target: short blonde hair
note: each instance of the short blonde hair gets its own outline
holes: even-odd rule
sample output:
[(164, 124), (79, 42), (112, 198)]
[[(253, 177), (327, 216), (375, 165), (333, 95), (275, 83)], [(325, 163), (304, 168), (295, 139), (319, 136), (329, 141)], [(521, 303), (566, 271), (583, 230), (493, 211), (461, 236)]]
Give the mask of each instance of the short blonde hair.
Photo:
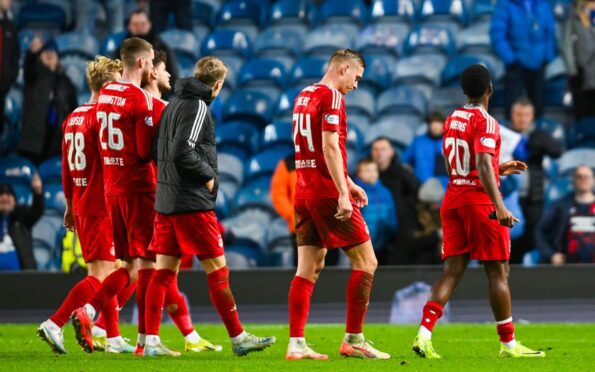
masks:
[(365, 59), (359, 52), (351, 49), (340, 49), (335, 51), (329, 60), (329, 66), (335, 63), (340, 63), (344, 62), (348, 60), (353, 61), (360, 65), (364, 69), (366, 66)]
[(97, 56), (94, 60), (87, 63), (86, 76), (89, 87), (92, 91), (97, 92), (107, 83), (113, 80), (113, 75), (116, 73), (122, 73), (123, 65), (121, 61), (117, 59), (113, 59), (103, 56)]
[(217, 81), (222, 80), (226, 77), (228, 72), (228, 68), (222, 60), (216, 57), (212, 56), (206, 56), (197, 61), (194, 71), (194, 77), (198, 80), (202, 82), (212, 89)]

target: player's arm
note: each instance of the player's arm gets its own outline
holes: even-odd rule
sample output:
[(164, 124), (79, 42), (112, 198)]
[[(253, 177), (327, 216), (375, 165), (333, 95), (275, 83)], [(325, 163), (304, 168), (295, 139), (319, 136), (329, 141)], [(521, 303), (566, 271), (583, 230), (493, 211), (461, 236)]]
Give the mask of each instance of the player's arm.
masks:
[(329, 172), (337, 190), (339, 193), (338, 206), (339, 210), (335, 216), (338, 220), (345, 221), (351, 217), (353, 210), (349, 196), (349, 187), (348, 182), (344, 175), (343, 162), (342, 156), (339, 143), (339, 133), (335, 131), (322, 131), (322, 145), (325, 161)]
[[(63, 136), (62, 143), (62, 185), (65, 198), (66, 202), (66, 211), (65, 209), (63, 224), (67, 229), (72, 231), (74, 228), (74, 220), (72, 204), (73, 187), (72, 175), (71, 177), (68, 155), (69, 146), (74, 145), (67, 143), (65, 136)], [(63, 125), (62, 133), (65, 133), (64, 129), (67, 127)], [(67, 122), (65, 120), (64, 124)]]
[(138, 158), (143, 162), (149, 162), (151, 158), (152, 140), (155, 133), (155, 124), (153, 118), (153, 108), (152, 99), (150, 96), (143, 94), (139, 94), (137, 100), (136, 108), (137, 108), (135, 116), (138, 120), (135, 124), (136, 149)]
[(520, 221), (515, 217), (510, 213), (505, 206), (499, 191), (492, 164), (493, 154), (485, 152), (481, 152), (476, 155), (476, 161), (479, 178), (485, 191), (496, 208), (496, 215), (499, 222), (502, 226), (512, 227), (515, 221)]
[(198, 118), (200, 112), (199, 108), (204, 102), (197, 103), (192, 109), (188, 107), (184, 110), (180, 110), (179, 116), (175, 118), (172, 124), (176, 125), (176, 132), (172, 144), (172, 150), (174, 162), (179, 173), (193, 180), (200, 184), (206, 184), (214, 179), (216, 175), (215, 171), (195, 149), (200, 143), (204, 130), (196, 133), (192, 129), (200, 129), (205, 123), (199, 122), (206, 120), (208, 114)]

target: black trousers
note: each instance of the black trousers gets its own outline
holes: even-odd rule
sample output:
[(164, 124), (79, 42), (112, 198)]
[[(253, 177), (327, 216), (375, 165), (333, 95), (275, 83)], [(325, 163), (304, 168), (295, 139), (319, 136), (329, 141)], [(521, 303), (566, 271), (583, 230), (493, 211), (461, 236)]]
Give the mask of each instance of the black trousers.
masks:
[(520, 64), (516, 63), (511, 65), (506, 66), (506, 70), (504, 78), (505, 102), (506, 118), (510, 120), (511, 108), (517, 98), (525, 96), (529, 98), (535, 107), (535, 117), (539, 118), (543, 116), (545, 105), (545, 95), (546, 91), (545, 76), (545, 65), (537, 70), (530, 70), (523, 67)]
[(591, 117), (595, 116), (595, 90), (583, 90), (582, 85), (583, 75), (581, 70), (577, 75), (569, 78), (569, 87), (573, 97), (573, 109), (576, 121), (587, 117)]
[(527, 252), (537, 247), (535, 241), (535, 233), (536, 227), (543, 213), (543, 202), (539, 201), (531, 201), (525, 198), (520, 200), (521, 207), (523, 211), (525, 222), (525, 229), (523, 235), (511, 242), (511, 254), (510, 263), (521, 263), (524, 256)]

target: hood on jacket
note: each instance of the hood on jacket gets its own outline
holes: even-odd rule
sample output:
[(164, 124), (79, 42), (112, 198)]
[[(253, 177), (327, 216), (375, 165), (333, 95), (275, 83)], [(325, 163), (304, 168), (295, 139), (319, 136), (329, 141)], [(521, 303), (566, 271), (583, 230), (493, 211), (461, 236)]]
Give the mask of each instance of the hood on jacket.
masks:
[(212, 89), (202, 82), (192, 77), (185, 78), (181, 78), (176, 81), (174, 91), (176, 96), (183, 99), (200, 99), (204, 101), (209, 105), (213, 100), (212, 93)]

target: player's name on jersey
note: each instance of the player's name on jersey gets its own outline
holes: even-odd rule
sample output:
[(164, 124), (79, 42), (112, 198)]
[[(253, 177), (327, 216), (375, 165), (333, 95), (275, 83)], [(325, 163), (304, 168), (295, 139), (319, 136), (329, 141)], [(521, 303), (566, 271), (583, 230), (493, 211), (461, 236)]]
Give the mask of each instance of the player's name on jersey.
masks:
[(67, 125), (70, 126), (78, 126), (83, 125), (84, 121), (84, 117), (82, 116), (76, 116), (70, 118)]
[(100, 95), (98, 99), (98, 103), (101, 104), (108, 104), (120, 106), (125, 106), (126, 102), (126, 98), (116, 96), (106, 95)]
[(109, 165), (124, 166), (124, 159), (120, 157), (104, 157), (104, 165)]
[(451, 116), (454, 117), (458, 117), (466, 120), (470, 120), (470, 119), (474, 114), (471, 112), (459, 110), (455, 110)]
[(87, 178), (83, 178), (75, 177), (73, 179), (75, 186), (80, 187), (85, 187), (88, 185), (87, 182)]
[(452, 182), (456, 185), (467, 185), (476, 186), (477, 184), (473, 181), (468, 179), (458, 178), (459, 179), (454, 179)]
[(466, 127), (467, 123), (465, 123), (455, 120), (451, 120), (450, 125), (450, 129), (459, 131), (464, 132), (466, 131)]
[(295, 163), (296, 169), (311, 168), (316, 168), (316, 160), (314, 159), (310, 159), (306, 160), (296, 160)]
[(298, 97), (295, 104), (297, 106), (307, 106), (310, 100), (310, 97), (305, 96), (303, 97)]

